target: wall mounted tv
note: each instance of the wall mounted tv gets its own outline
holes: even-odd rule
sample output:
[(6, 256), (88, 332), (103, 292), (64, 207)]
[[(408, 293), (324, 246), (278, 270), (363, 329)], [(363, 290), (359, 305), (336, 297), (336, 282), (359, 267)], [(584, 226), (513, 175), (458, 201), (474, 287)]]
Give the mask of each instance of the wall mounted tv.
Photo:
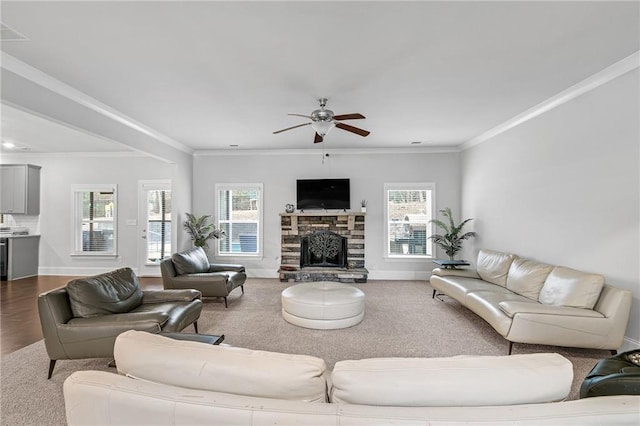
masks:
[(342, 179), (301, 179), (297, 180), (297, 209), (301, 210), (322, 209), (350, 209), (350, 182), (347, 177)]

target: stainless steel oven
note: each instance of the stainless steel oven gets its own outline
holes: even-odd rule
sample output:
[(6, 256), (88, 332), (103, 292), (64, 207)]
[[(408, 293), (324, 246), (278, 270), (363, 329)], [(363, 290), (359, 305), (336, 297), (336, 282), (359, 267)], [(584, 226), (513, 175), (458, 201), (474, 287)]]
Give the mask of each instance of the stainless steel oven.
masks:
[(8, 248), (9, 240), (6, 238), (0, 238), (0, 279), (6, 282), (8, 273)]

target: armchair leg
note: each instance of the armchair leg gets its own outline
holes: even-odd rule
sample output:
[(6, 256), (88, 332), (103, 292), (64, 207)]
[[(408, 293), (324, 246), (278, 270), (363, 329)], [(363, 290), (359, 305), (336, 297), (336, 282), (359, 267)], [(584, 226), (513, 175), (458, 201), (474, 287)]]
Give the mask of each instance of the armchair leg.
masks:
[(224, 297), (225, 308), (229, 307), (228, 306), (227, 301), (227, 297)]
[(244, 286), (242, 285), (240, 286), (241, 288), (242, 295), (244, 295)]
[(198, 334), (198, 325), (196, 320), (193, 324), (194, 328), (196, 334)]
[(511, 355), (512, 353), (513, 345), (513, 341), (512, 343), (510, 340), (509, 345), (508, 355)]
[(47, 379), (49, 380), (52, 376), (53, 371), (57, 360), (53, 359), (50, 360), (48, 375)]

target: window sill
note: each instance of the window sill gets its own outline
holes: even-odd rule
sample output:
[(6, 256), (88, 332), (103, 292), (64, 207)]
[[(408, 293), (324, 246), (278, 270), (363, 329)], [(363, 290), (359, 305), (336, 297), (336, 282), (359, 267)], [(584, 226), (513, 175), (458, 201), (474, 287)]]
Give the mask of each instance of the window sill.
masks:
[(118, 254), (112, 253), (72, 253), (71, 252), (70, 257), (75, 258), (95, 258), (114, 259), (118, 257)]
[(432, 261), (435, 257), (428, 255), (429, 256), (419, 255), (395, 255), (397, 256), (387, 254), (384, 257), (386, 261), (395, 262), (419, 262)]
[(262, 260), (263, 259), (263, 255), (262, 254), (240, 253), (232, 253), (226, 254), (228, 253), (221, 254), (223, 253), (218, 253), (215, 258), (223, 258), (227, 259), (232, 258), (242, 258), (244, 259), (249, 258), (258, 260)]

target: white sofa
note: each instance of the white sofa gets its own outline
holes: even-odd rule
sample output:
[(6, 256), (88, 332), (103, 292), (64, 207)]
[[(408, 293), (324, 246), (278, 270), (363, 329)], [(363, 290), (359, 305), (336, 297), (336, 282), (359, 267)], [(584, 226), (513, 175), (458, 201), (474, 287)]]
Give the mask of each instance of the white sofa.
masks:
[(507, 424), (530, 425), (618, 425), (637, 425), (640, 396), (599, 397), (558, 403), (569, 393), (573, 375), (571, 362), (557, 354), (534, 354), (497, 357), (463, 356), (448, 358), (388, 358), (341, 361), (329, 373), (323, 360), (312, 356), (284, 354), (174, 340), (148, 333), (132, 331), (124, 333), (117, 338), (114, 352), (119, 374), (93, 371), (74, 372), (64, 383), (64, 397), (68, 425), (255, 425), (329, 425), (336, 426), (392, 424), (400, 425)]
[(484, 319), (509, 342), (509, 353), (511, 353), (513, 342), (611, 350), (615, 352), (622, 344), (628, 322), (632, 298), (631, 292), (605, 284), (604, 276), (579, 271), (566, 267), (549, 265), (522, 258), (512, 254), (483, 249), (479, 251), (475, 269), (434, 269), (429, 280), (435, 293), (442, 293), (454, 299)]

